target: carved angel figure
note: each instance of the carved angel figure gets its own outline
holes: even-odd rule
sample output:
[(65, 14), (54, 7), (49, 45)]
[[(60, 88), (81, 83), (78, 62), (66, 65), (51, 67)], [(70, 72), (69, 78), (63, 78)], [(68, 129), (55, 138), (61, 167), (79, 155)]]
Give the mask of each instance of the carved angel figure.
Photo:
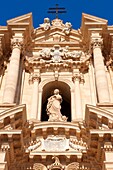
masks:
[(45, 31), (50, 29), (50, 25), (51, 27), (50, 23), (50, 19), (48, 18), (44, 18), (44, 23), (39, 25), (41, 26), (40, 27), (44, 29)]
[(46, 59), (50, 59), (50, 49), (49, 48), (45, 48), (41, 50), (40, 53), (41, 58)]
[(65, 25), (64, 31), (67, 36), (70, 32), (72, 27), (72, 26), (70, 22), (66, 22)]
[(61, 111), (60, 113), (62, 98), (60, 94), (59, 95), (59, 90), (57, 89), (54, 90), (54, 95), (51, 96), (48, 100), (47, 106), (46, 110), (49, 117), (48, 121), (66, 121), (67, 120), (66, 116), (62, 116)]

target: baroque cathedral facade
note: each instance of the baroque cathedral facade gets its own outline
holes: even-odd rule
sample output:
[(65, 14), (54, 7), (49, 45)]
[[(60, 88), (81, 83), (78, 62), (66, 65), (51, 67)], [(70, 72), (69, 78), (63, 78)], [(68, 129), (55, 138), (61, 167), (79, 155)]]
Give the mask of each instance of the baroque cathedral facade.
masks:
[(77, 30), (73, 29), (70, 22), (63, 23), (63, 21), (57, 18), (50, 22), (50, 18), (45, 18), (43, 23), (37, 28), (34, 28), (32, 22), (32, 13), (27, 14), (7, 21), (7, 26), (0, 26), (0, 170), (113, 170), (113, 26), (109, 26), (107, 20), (83, 13), (82, 18), (81, 27)]

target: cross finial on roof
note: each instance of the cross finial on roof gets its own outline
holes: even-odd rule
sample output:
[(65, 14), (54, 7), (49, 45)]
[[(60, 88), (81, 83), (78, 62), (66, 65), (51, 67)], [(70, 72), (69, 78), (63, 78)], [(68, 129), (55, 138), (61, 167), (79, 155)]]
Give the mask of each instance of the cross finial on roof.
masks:
[(53, 8), (49, 8), (48, 13), (56, 14), (56, 18), (58, 18), (58, 14), (66, 13), (66, 12), (65, 8), (61, 7), (60, 8), (58, 4), (55, 5), (57, 6)]

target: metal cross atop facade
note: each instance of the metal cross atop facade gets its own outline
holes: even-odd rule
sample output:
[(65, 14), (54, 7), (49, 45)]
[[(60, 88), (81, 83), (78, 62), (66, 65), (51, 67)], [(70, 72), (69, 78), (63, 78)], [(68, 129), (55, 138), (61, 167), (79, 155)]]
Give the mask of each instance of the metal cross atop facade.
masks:
[(58, 5), (57, 3), (55, 8), (49, 8), (48, 13), (56, 14), (56, 18), (58, 18), (58, 14), (66, 13), (66, 12), (65, 8), (62, 8), (58, 6)]

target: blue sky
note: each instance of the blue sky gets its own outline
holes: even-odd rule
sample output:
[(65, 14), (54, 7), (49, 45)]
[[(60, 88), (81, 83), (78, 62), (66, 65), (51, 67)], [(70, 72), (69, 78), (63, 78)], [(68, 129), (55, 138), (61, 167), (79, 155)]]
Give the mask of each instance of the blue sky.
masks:
[(1, 0), (0, 5), (0, 25), (6, 25), (6, 21), (15, 17), (20, 16), (27, 13), (32, 12), (33, 16), (33, 24), (35, 28), (39, 26), (39, 24), (43, 23), (43, 19), (48, 16), (51, 20), (55, 18), (55, 15), (47, 13), (49, 7), (55, 7), (55, 4), (59, 4), (59, 7), (65, 7), (68, 13), (59, 15), (59, 18), (63, 20), (65, 22), (64, 23), (68, 21), (69, 23), (70, 21), (73, 26), (73, 28), (77, 29), (79, 28), (81, 24), (81, 20), (82, 14), (83, 12), (89, 14), (103, 18), (108, 20), (108, 25), (113, 25), (113, 0)]

